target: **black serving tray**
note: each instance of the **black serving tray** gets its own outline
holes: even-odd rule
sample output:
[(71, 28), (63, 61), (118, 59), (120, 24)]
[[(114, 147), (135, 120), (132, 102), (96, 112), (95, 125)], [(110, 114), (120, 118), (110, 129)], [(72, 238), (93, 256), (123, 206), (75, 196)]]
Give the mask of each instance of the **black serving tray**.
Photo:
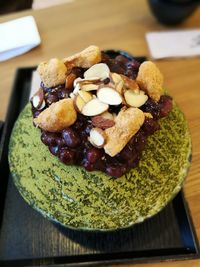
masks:
[(22, 68), (17, 70), (13, 89), (6, 118), (1, 136), (0, 157), (0, 172), (1, 176), (0, 199), (0, 266), (54, 266), (94, 266), (111, 264), (115, 263), (146, 262), (170, 260), (199, 258), (200, 254), (198, 243), (192, 222), (183, 192), (180, 192), (171, 203), (166, 206), (160, 213), (142, 223), (128, 229), (111, 232), (93, 232), (76, 231), (64, 228), (52, 223), (45, 219), (38, 213), (26, 204), (19, 194), (12, 181), (7, 161), (9, 140), (13, 125), (23, 107), (27, 104), (30, 89), (32, 73), (36, 68)]

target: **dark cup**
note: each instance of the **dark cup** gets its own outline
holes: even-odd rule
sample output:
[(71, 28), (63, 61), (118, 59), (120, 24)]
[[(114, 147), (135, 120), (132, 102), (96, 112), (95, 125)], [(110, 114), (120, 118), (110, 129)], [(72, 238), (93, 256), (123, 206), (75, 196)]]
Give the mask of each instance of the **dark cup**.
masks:
[(200, 2), (199, 0), (148, 0), (149, 5), (152, 12), (159, 22), (163, 24), (170, 25), (174, 25), (180, 23), (192, 14), (198, 6)]

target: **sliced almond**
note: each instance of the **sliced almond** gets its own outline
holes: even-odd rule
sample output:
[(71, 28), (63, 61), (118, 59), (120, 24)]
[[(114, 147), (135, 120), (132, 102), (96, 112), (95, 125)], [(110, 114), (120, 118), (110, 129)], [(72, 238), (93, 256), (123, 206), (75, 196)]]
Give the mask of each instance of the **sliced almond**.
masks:
[(78, 84), (76, 83), (80, 83), (80, 85), (84, 84), (99, 83), (100, 81), (101, 80), (97, 77), (92, 77), (87, 79), (79, 77), (75, 79), (74, 82), (74, 87)]
[(93, 99), (93, 97), (91, 93), (85, 91), (79, 90), (79, 92), (78, 93), (85, 103), (86, 103)]
[(80, 95), (76, 95), (74, 98), (74, 105), (76, 110), (81, 113), (83, 109), (83, 107), (84, 107), (86, 103), (85, 102)]
[(140, 95), (145, 95), (145, 92), (142, 90), (138, 90)]
[(111, 75), (113, 82), (117, 84), (118, 82), (123, 81), (123, 80), (120, 74), (116, 73), (111, 73)]
[(75, 94), (76, 96), (81, 88), (79, 83), (78, 82), (74, 88), (73, 92), (74, 96)]
[(121, 95), (123, 92), (123, 90), (124, 82), (121, 76), (122, 75), (120, 75), (116, 73), (112, 73), (111, 76), (113, 81), (115, 85), (116, 91), (118, 91)]
[(122, 103), (122, 98), (120, 94), (115, 90), (113, 88), (107, 87), (104, 87), (100, 88), (97, 92), (97, 96), (100, 101), (107, 104), (112, 105), (118, 105)]
[(100, 64), (96, 64), (91, 67), (84, 73), (84, 77), (85, 79), (89, 79), (94, 77), (98, 77), (101, 80), (103, 80), (109, 77), (110, 71), (108, 67), (105, 63), (98, 63)]
[(98, 83), (100, 82), (100, 78), (98, 77), (93, 77), (86, 79), (84, 78), (80, 80), (79, 79), (79, 83), (83, 84)]
[(134, 91), (130, 89), (131, 90), (127, 90), (124, 94), (125, 99), (127, 104), (132, 107), (139, 107), (143, 105), (148, 99), (148, 96), (142, 93), (140, 94), (139, 92), (139, 94), (134, 92)]
[(44, 93), (42, 89), (40, 88), (35, 94), (32, 98), (32, 101), (33, 107), (39, 110), (43, 108), (44, 108), (45, 104), (44, 97)]
[(102, 112), (101, 116), (106, 119), (113, 120), (114, 120), (113, 114), (107, 111), (103, 113)]
[(86, 116), (95, 116), (100, 114), (106, 111), (107, 109), (108, 111), (109, 106), (107, 104), (103, 103), (98, 99), (96, 98), (94, 98), (88, 102), (83, 108), (82, 110), (82, 114)]
[(116, 88), (116, 92), (117, 91), (122, 95), (123, 94), (123, 90), (124, 82), (122, 81), (118, 83), (115, 88)]
[(85, 80), (87, 79), (83, 79), (79, 77), (75, 79), (73, 84), (74, 86), (74, 90), (76, 94), (80, 88), (85, 91), (90, 91), (97, 90), (99, 87), (98, 83), (99, 85), (100, 79), (97, 77), (92, 78)]
[(74, 99), (76, 95), (72, 93), (70, 93), (69, 96), (70, 98)]
[(100, 87), (98, 85), (91, 83), (89, 84), (85, 84), (81, 85), (81, 90), (88, 91), (93, 91), (98, 89)]
[(42, 110), (46, 105), (45, 101), (44, 99), (41, 105), (38, 109), (38, 110)]
[(117, 115), (116, 113), (112, 113), (112, 115), (115, 122)]
[(39, 107), (41, 103), (40, 104), (40, 99), (38, 95), (34, 95), (36, 96), (33, 96), (32, 100), (33, 106), (34, 108), (38, 108)]
[(77, 77), (73, 82), (73, 86), (76, 87), (76, 85), (82, 81), (83, 79), (79, 77)]
[(102, 129), (98, 128), (92, 128), (90, 132), (89, 140), (92, 145), (98, 148), (102, 148), (106, 142), (106, 137), (105, 133)]

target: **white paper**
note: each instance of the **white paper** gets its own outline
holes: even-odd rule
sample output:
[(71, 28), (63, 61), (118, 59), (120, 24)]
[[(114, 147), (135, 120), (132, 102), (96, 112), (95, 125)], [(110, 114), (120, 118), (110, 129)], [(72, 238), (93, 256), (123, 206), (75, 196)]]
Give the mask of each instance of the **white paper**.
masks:
[(37, 71), (33, 71), (32, 73), (31, 88), (30, 92), (29, 99), (39, 90), (41, 81), (40, 77)]
[(200, 54), (200, 29), (196, 29), (194, 30), (182, 30), (178, 31), (158, 32), (151, 32), (146, 34), (146, 37), (151, 55), (154, 59), (158, 59), (172, 57), (184, 57), (199, 56)]
[(27, 16), (18, 19), (3, 23), (0, 24), (0, 61), (4, 61), (11, 58), (24, 53), (39, 45), (41, 42), (40, 36), (38, 32), (37, 26), (35, 20), (32, 16)]

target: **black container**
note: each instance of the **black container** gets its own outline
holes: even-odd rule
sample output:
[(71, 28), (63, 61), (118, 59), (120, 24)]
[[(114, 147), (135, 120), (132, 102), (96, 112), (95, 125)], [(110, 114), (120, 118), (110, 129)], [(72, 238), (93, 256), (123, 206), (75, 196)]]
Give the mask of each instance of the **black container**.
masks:
[(192, 14), (198, 6), (200, 2), (199, 0), (148, 0), (149, 5), (152, 12), (159, 22), (163, 24), (170, 25), (174, 25), (180, 23)]

